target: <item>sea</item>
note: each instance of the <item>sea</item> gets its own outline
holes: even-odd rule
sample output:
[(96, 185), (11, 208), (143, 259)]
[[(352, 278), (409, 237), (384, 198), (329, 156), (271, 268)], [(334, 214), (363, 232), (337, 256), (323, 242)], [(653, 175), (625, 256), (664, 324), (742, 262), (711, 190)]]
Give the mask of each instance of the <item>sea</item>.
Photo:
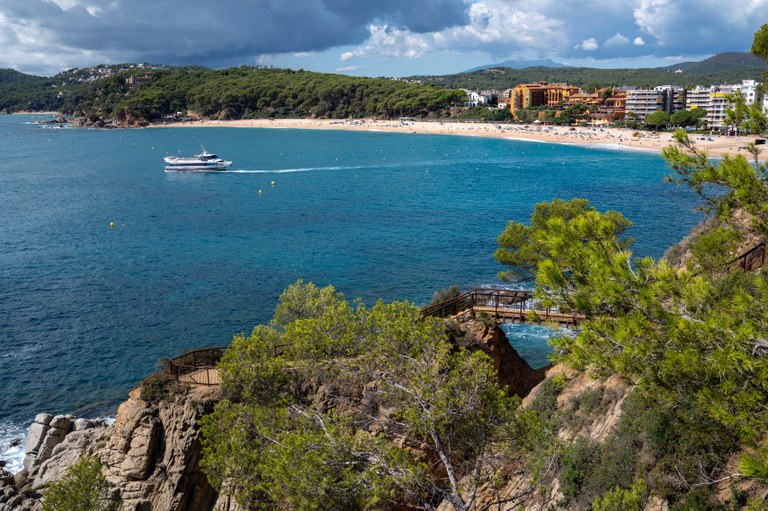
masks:
[[(449, 287), (509, 286), (496, 276), (503, 268), (493, 258), (497, 238), (509, 220), (527, 222), (537, 201), (585, 197), (600, 210), (617, 209), (632, 221), (635, 254), (657, 258), (702, 219), (693, 193), (662, 180), (670, 171), (657, 154), (611, 148), (562, 145), (502, 139), (397, 133), (235, 128), (178, 128), (117, 130), (53, 129), (34, 123), (51, 117), (36, 115), (0, 115), (0, 454), (13, 472), (19, 469), (23, 449), (19, 442), (37, 412), (95, 417), (112, 415), (129, 390), (155, 369), (158, 360), (198, 346), (227, 345), (234, 336), (270, 319), (281, 291), (299, 279), (322, 286), (332, 285), (352, 301), (407, 300), (423, 306), (437, 289)], [(229, 171), (210, 173), (164, 173), (164, 155), (200, 153), (201, 146), (235, 162)], [(507, 325), (510, 342), (535, 367), (545, 366), (550, 350), (547, 339), (555, 333), (543, 327)], [(532, 287), (531, 278), (523, 275), (515, 287)]]

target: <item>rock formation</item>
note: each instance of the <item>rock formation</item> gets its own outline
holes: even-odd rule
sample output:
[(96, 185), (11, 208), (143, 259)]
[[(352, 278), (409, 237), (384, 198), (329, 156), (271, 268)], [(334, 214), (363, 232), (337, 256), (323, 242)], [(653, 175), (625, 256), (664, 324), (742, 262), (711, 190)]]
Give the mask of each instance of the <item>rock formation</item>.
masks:
[(467, 316), (463, 316), (448, 323), (450, 335), (454, 343), (473, 349), (480, 349), (490, 356), (497, 372), (499, 385), (509, 393), (524, 397), (539, 383), (545, 378), (547, 368), (533, 369), (517, 352), (510, 344), (504, 332), (492, 323), (484, 322)]
[[(231, 497), (217, 494), (200, 468), (201, 450), (197, 422), (221, 397), (217, 387), (194, 387), (154, 405), (141, 400), (140, 389), (134, 390), (120, 407), (112, 424), (66, 416), (38, 415), (30, 427), (25, 446), (24, 470), (15, 476), (0, 470), (0, 511), (39, 511), (46, 484), (61, 478), (69, 467), (86, 454), (100, 459), (105, 476), (122, 497), (126, 511), (242, 511)], [(449, 325), (453, 342), (472, 349), (481, 349), (492, 357), (501, 384), (511, 393), (524, 396), (544, 378), (544, 369), (534, 370), (514, 351), (501, 329), (471, 318), (465, 318)], [(361, 407), (376, 409), (383, 419), (391, 411), (381, 408), (375, 397), (377, 382), (360, 382), (359, 386), (340, 388), (317, 382), (303, 382), (306, 392), (314, 395), (316, 409), (334, 408), (341, 413), (353, 413)], [(372, 421), (368, 427), (373, 434), (383, 432), (385, 421)], [(409, 445), (408, 448), (427, 454), (427, 445)], [(395, 431), (387, 431), (396, 443), (404, 441)]]
[[(108, 425), (101, 421), (90, 421), (67, 416), (38, 415), (29, 430), (23, 471), (15, 476), (0, 470), (0, 511), (29, 511), (41, 509), (41, 496), (47, 483), (60, 479), (67, 469), (84, 455), (95, 456), (101, 461), (105, 476), (121, 495), (126, 511), (212, 511), (218, 497), (200, 468), (201, 448), (198, 436), (197, 420), (219, 399), (217, 388), (195, 388), (153, 406), (140, 399), (140, 389), (134, 390), (119, 408), (114, 424)], [(218, 509), (232, 511), (234, 507), (225, 498)]]

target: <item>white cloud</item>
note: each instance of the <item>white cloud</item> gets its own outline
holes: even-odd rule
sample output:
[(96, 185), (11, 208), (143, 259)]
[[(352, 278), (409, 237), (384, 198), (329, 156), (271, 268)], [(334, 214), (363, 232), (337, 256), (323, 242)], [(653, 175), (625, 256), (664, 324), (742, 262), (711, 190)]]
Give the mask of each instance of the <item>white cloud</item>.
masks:
[[(290, 0), (204, 0), (189, 9), (189, 0), (0, 0), (0, 67), (14, 67), (27, 72), (55, 73), (67, 67), (81, 67), (97, 63), (144, 61), (173, 64), (198, 64), (219, 67), (273, 59), (304, 59), (302, 66), (311, 67), (310, 59), (316, 62), (341, 52), (343, 62), (366, 57), (386, 57), (393, 67), (396, 59), (440, 58), (448, 66), (446, 55), (480, 55), (483, 60), (592, 58), (601, 61), (646, 57), (658, 59), (668, 55), (698, 55), (748, 50), (755, 30), (768, 18), (768, 0), (739, 0), (733, 8), (723, 7), (722, 0), (443, 0)], [(204, 26), (220, 35), (212, 39), (191, 36), (189, 26)], [(333, 58), (327, 69), (334, 69), (338, 62)], [(366, 70), (378, 72), (368, 64)]]
[(349, 66), (344, 66), (335, 68), (337, 72), (352, 72), (359, 71), (365, 68), (361, 67), (363, 66), (351, 65)]
[(401, 57), (412, 59), (420, 57), (432, 48), (427, 36), (413, 33), (407, 30), (387, 25), (369, 25), (370, 37), (364, 44), (353, 50), (342, 53), (339, 59), (346, 61), (355, 58), (376, 56)]
[(589, 38), (576, 45), (574, 48), (577, 49), (581, 49), (585, 51), (594, 51), (600, 46), (595, 38)]
[(609, 48), (612, 47), (623, 46), (629, 44), (629, 39), (625, 36), (620, 33), (616, 33), (615, 35), (605, 41), (604, 46)]
[(525, 2), (518, 0), (479, 0), (469, 4), (467, 11), (468, 23), (448, 28), (437, 32), (417, 34), (403, 27), (369, 24), (369, 38), (359, 47), (341, 54), (341, 61), (364, 57), (402, 57), (410, 59), (420, 58), (428, 53), (449, 51), (458, 52), (482, 51), (503, 57), (517, 50), (547, 55), (553, 47), (561, 47), (567, 43), (563, 33), (564, 23), (524, 7)]
[(667, 52), (680, 51), (689, 54), (715, 53), (725, 51), (748, 51), (754, 31), (765, 21), (768, 14), (768, 0), (741, 0), (730, 5), (725, 4), (720, 0), (637, 0), (637, 5), (633, 12), (636, 23), (642, 32), (651, 36), (661, 45), (668, 48)]

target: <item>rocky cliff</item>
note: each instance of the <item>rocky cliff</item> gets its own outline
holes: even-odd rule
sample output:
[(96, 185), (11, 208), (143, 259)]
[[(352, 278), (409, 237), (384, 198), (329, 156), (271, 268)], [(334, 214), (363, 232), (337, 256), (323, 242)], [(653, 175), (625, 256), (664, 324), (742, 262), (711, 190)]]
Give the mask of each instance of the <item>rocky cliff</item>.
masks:
[[(134, 511), (209, 511), (214, 509), (218, 496), (200, 469), (201, 448), (198, 436), (197, 421), (220, 398), (216, 388), (195, 388), (157, 404), (149, 404), (141, 399), (139, 389), (134, 390), (118, 410), (115, 422), (109, 425), (101, 421), (89, 421), (68, 416), (38, 415), (29, 430), (23, 471), (14, 477), (6, 472), (0, 473), (0, 511), (41, 509), (41, 496), (47, 483), (60, 479), (67, 469), (84, 455), (96, 456), (101, 462), (106, 477), (122, 496), (124, 509)], [(232, 509), (225, 499), (220, 505), (221, 511)]]
[[(100, 459), (106, 477), (121, 496), (127, 511), (238, 511), (236, 503), (226, 495), (219, 496), (209, 484), (200, 467), (201, 447), (198, 435), (197, 421), (221, 398), (219, 389), (214, 387), (198, 387), (185, 390), (170, 399), (153, 405), (142, 400), (139, 389), (134, 390), (119, 408), (114, 424), (39, 413), (30, 428), (25, 446), (24, 471), (14, 476), (6, 472), (0, 472), (0, 511), (39, 511), (46, 484), (60, 479), (69, 467), (86, 454)], [(544, 370), (533, 370), (512, 348), (503, 332), (495, 326), (468, 318), (448, 325), (452, 338), (457, 344), (484, 351), (491, 357), (499, 375), (500, 384), (512, 393), (524, 396), (544, 378)], [(348, 407), (364, 406), (365, 389), (331, 389), (322, 386), (313, 389), (317, 408), (332, 407), (342, 411)]]

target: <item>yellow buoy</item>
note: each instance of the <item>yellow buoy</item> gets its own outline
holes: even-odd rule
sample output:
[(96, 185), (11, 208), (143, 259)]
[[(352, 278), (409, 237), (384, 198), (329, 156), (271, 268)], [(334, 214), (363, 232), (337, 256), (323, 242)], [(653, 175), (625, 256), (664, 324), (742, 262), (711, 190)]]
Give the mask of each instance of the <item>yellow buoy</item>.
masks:
[(109, 224), (109, 228), (112, 229), (115, 227), (115, 223), (114, 221), (110, 221)]
[(271, 181), (271, 186), (275, 186), (276, 182), (275, 181)]

